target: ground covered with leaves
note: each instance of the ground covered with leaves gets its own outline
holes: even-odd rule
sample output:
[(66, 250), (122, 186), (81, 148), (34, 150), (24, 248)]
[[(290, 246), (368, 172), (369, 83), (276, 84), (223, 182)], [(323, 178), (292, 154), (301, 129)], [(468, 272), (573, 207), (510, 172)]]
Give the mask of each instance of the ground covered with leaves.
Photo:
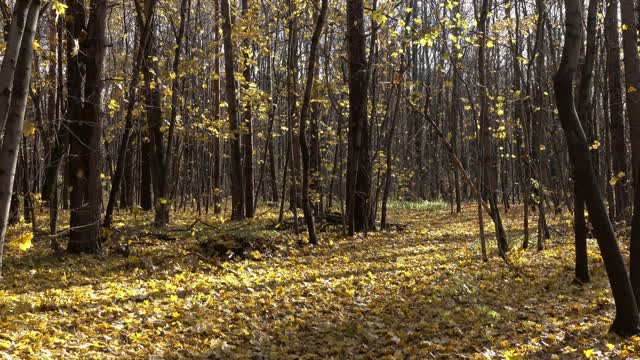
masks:
[[(590, 241), (590, 260), (593, 282), (582, 286), (572, 284), (573, 257), (569, 215), (551, 216), (552, 238), (544, 251), (522, 250), (521, 209), (514, 209), (505, 216), (512, 247), (507, 264), (496, 256), (494, 238), (489, 236), (490, 262), (481, 262), (475, 206), (468, 205), (460, 215), (452, 215), (447, 208), (394, 207), (392, 214), (393, 229), (350, 238), (342, 236), (340, 229), (329, 224), (320, 235), (320, 246), (312, 247), (286, 227), (276, 225), (277, 215), (264, 209), (256, 220), (238, 223), (203, 215), (198, 222), (193, 213), (177, 214), (175, 224), (160, 234), (151, 228), (149, 214), (121, 214), (102, 257), (54, 255), (45, 236), (35, 236), (32, 248), (8, 247), (0, 289), (0, 358), (211, 358), (215, 359), (244, 358), (267, 359), (296, 358), (510, 358), (621, 358), (638, 356), (640, 338), (622, 340), (606, 333), (613, 316), (613, 303), (595, 241)], [(29, 226), (23, 224), (11, 229), (10, 238), (19, 239)]]

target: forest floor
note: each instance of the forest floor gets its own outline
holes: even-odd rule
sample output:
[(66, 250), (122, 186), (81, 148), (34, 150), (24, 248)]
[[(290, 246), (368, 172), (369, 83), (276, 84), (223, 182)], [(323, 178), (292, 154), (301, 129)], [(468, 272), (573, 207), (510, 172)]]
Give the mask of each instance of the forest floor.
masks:
[[(342, 236), (340, 229), (326, 228), (317, 247), (302, 245), (290, 229), (275, 226), (277, 213), (263, 209), (256, 220), (236, 223), (202, 215), (198, 223), (193, 213), (177, 214), (173, 225), (160, 236), (151, 234), (150, 214), (125, 214), (118, 218), (103, 256), (54, 255), (45, 237), (36, 235), (32, 248), (25, 251), (9, 247), (0, 284), (0, 358), (40, 359), (53, 358), (208, 358), (219, 359), (244, 358), (269, 359), (296, 358), (517, 358), (591, 358), (634, 357), (640, 350), (640, 337), (623, 340), (607, 333), (615, 309), (595, 241), (590, 241), (590, 260), (593, 282), (582, 286), (572, 285), (573, 257), (569, 215), (551, 216), (552, 236), (543, 252), (535, 251), (535, 232), (529, 250), (521, 250), (522, 234), (521, 208), (514, 208), (504, 217), (512, 248), (508, 255), (509, 266), (496, 255), (494, 238), (487, 235), (490, 260), (482, 263), (475, 206), (467, 205), (461, 215), (452, 215), (447, 208), (394, 207), (391, 222), (402, 225), (391, 231), (371, 233), (350, 238)], [(9, 240), (30, 229), (24, 224), (11, 228)]]

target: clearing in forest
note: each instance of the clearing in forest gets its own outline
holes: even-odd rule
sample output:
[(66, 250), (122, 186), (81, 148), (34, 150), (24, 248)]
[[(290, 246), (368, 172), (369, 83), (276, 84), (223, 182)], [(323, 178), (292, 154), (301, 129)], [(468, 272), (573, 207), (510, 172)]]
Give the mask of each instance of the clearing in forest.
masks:
[[(493, 358), (539, 358), (632, 357), (640, 347), (639, 337), (623, 340), (607, 333), (614, 311), (608, 284), (594, 240), (589, 243), (593, 283), (581, 286), (572, 285), (573, 255), (571, 228), (562, 215), (549, 218), (553, 234), (544, 251), (521, 250), (521, 207), (512, 208), (504, 217), (511, 244), (507, 265), (495, 253), (495, 238), (487, 236), (491, 261), (481, 262), (475, 206), (467, 205), (462, 214), (452, 215), (448, 209), (393, 208), (392, 215), (393, 229), (350, 238), (342, 236), (340, 229), (328, 225), (320, 235), (320, 247), (300, 246), (291, 231), (274, 225), (278, 215), (260, 210), (258, 219), (238, 223), (203, 217), (203, 222), (194, 222), (193, 214), (175, 214), (179, 220), (160, 236), (146, 234), (152, 219), (146, 215), (117, 219), (104, 257), (53, 255), (46, 240), (36, 238), (31, 250), (9, 249), (0, 290), (0, 352), (3, 358), (266, 358), (431, 358), (442, 357)], [(25, 224), (12, 229), (11, 240), (27, 229)]]

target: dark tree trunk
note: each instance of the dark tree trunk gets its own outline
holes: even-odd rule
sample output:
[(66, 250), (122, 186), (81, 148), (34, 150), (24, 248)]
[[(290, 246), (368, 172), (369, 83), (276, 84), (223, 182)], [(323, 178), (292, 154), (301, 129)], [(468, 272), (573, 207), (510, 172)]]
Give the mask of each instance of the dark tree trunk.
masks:
[(347, 173), (346, 211), (348, 231), (350, 235), (368, 229), (369, 197), (371, 189), (370, 133), (367, 115), (367, 91), (368, 76), (365, 55), (364, 7), (363, 0), (347, 0), (347, 31), (346, 35), (348, 51), (349, 73), (349, 115)]
[[(107, 7), (106, 0), (92, 0), (90, 7), (91, 11), (89, 19), (88, 34), (81, 47), (81, 52), (86, 55), (84, 59), (85, 69), (84, 102), (74, 104), (80, 107), (72, 110), (73, 115), (70, 120), (70, 131), (75, 135), (70, 137), (70, 163), (69, 170), (72, 189), (71, 193), (70, 236), (67, 251), (74, 253), (97, 253), (101, 251), (100, 242), (100, 219), (102, 206), (101, 167), (102, 132), (101, 111), (103, 80), (102, 76), (105, 47), (106, 11)], [(75, 18), (76, 25), (84, 26), (84, 21), (78, 24), (84, 17)], [(83, 79), (75, 79), (69, 85), (80, 84)]]
[(626, 271), (624, 260), (619, 250), (611, 222), (608, 216), (600, 190), (591, 164), (588, 144), (574, 105), (574, 92), (573, 83), (577, 67), (581, 35), (581, 24), (580, 5), (578, 0), (565, 0), (566, 15), (565, 20), (566, 30), (565, 41), (560, 66), (554, 78), (554, 86), (560, 121), (564, 131), (571, 160), (575, 170), (576, 179), (583, 188), (586, 204), (606, 269), (616, 306), (616, 316), (611, 328), (612, 332), (622, 336), (628, 336), (640, 332), (638, 311), (630, 281)]
[(231, 174), (232, 220), (240, 220), (244, 218), (244, 202), (243, 187), (242, 158), (240, 146), (240, 137), (239, 126), (234, 69), (232, 30), (232, 18), (229, 0), (221, 0), (221, 7), (223, 38), (225, 69), (225, 82), (229, 121), (232, 136), (230, 140), (231, 158)]
[[(612, 0), (606, 4), (605, 29), (605, 41), (607, 52), (607, 68), (609, 105), (612, 147), (612, 159), (614, 176), (626, 173), (626, 158), (625, 131), (623, 113), (621, 65), (620, 58), (620, 48), (618, 30), (618, 1)], [(621, 219), (625, 210), (628, 206), (628, 195), (626, 189), (626, 176), (618, 181), (614, 186), (616, 219)]]

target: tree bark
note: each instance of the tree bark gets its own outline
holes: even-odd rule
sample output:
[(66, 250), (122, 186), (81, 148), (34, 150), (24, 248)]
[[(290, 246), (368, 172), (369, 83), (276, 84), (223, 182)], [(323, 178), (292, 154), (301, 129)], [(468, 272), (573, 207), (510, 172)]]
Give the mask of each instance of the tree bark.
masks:
[(31, 0), (25, 23), (23, 35), (19, 47), (19, 54), (13, 84), (14, 93), (11, 99), (5, 129), (5, 136), (0, 149), (0, 276), (1, 276), (3, 252), (12, 193), (14, 186), (15, 174), (20, 141), (22, 136), (28, 93), (31, 79), (33, 44), (41, 8), (41, 0)]
[(225, 68), (225, 82), (229, 122), (232, 135), (230, 140), (231, 156), (231, 181), (232, 203), (232, 220), (238, 220), (244, 219), (243, 173), (242, 172), (242, 158), (240, 146), (240, 136), (239, 127), (234, 69), (232, 30), (232, 20), (229, 0), (221, 0), (221, 8), (224, 52)]
[(638, 311), (630, 281), (626, 271), (623, 258), (619, 250), (611, 222), (607, 214), (603, 199), (591, 164), (588, 144), (575, 108), (573, 83), (577, 67), (581, 35), (581, 22), (580, 5), (578, 0), (565, 0), (565, 7), (566, 15), (565, 19), (566, 33), (561, 62), (554, 79), (554, 86), (560, 121), (564, 131), (571, 160), (575, 170), (576, 179), (583, 188), (586, 204), (606, 269), (616, 306), (616, 316), (610, 330), (618, 335), (625, 336), (636, 334), (640, 331)]

